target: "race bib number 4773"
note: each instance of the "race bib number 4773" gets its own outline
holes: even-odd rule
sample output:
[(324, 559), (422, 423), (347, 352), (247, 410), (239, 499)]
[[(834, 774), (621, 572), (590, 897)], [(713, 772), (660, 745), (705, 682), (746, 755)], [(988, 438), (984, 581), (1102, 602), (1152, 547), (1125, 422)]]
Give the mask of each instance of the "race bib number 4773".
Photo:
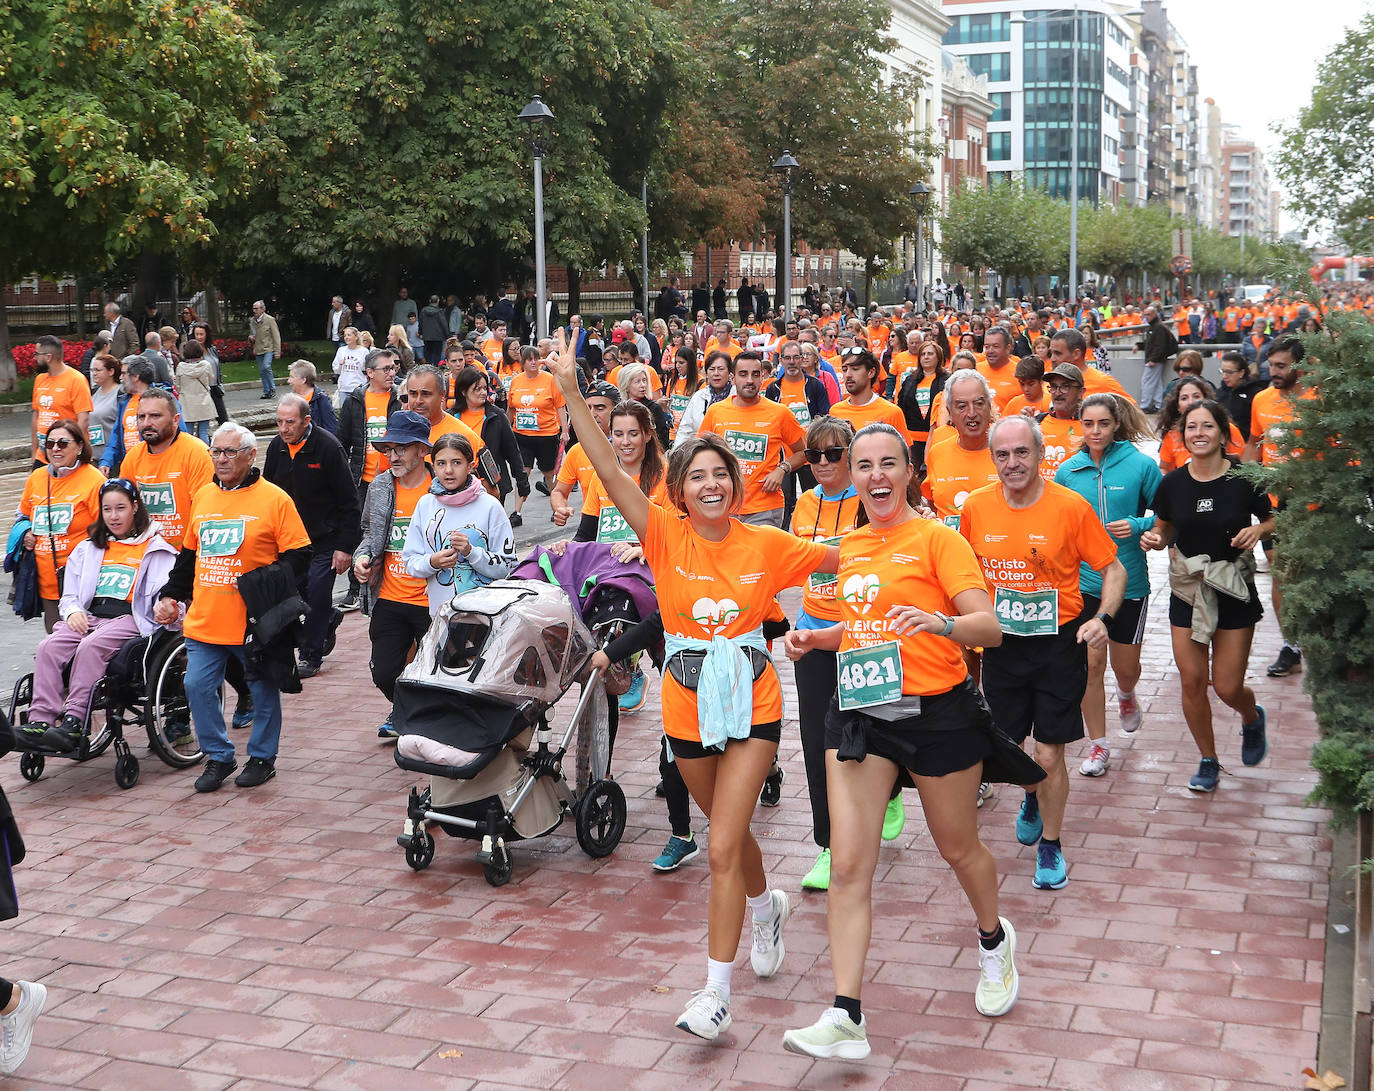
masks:
[(737, 458), (743, 462), (761, 463), (766, 455), (768, 444), (768, 436), (764, 434), (748, 432), (740, 430), (727, 429), (724, 435), (725, 441)]

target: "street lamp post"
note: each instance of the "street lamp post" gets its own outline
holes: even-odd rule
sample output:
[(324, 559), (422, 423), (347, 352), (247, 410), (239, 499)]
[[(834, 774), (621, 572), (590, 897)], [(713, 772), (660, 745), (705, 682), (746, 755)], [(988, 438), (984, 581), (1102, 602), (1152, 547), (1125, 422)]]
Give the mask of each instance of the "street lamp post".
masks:
[(908, 192), (914, 200), (918, 216), (916, 242), (915, 282), (917, 293), (916, 305), (920, 311), (924, 311), (924, 268), (925, 258), (924, 225), (930, 198), (933, 191), (927, 184), (917, 181)]
[(648, 231), (647, 174), (642, 179), (642, 201), (645, 217), (645, 226), (641, 241), (641, 265), (643, 312), (647, 326), (650, 314), (649, 297), (650, 289), (649, 280)]
[(544, 228), (542, 160), (549, 128), (554, 118), (552, 111), (544, 104), (539, 96), (535, 96), (518, 115), (519, 120), (531, 125), (530, 143), (534, 164), (536, 298), (536, 339), (548, 337), (548, 316)]
[(784, 321), (790, 321), (792, 314), (791, 287), (791, 263), (792, 257), (790, 204), (793, 176), (799, 168), (799, 162), (786, 149), (783, 154), (777, 159), (772, 168), (779, 175), (783, 196), (783, 235), (784, 261), (780, 270), (779, 285), (782, 296), (782, 310)]
[[(1019, 12), (1011, 17), (1012, 23), (1024, 26), (1032, 22), (1060, 17), (1071, 12), (1073, 21), (1071, 85), (1071, 113), (1070, 134), (1071, 146), (1069, 276), (1069, 297), (1072, 304), (1077, 298), (1078, 261), (1079, 147), (1078, 119), (1079, 115), (1079, 7), (1076, 1), (1071, 8), (1048, 11), (1028, 18)], [(1022, 46), (1024, 57), (1024, 40)]]

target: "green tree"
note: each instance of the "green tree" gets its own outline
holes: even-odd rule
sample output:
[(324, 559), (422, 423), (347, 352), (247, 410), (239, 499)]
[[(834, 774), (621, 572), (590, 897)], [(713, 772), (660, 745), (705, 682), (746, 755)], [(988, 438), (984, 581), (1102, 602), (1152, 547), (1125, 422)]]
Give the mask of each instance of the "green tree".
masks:
[(1120, 205), (1080, 209), (1079, 265), (1085, 268), (1108, 274), (1123, 286), (1131, 276), (1162, 275), (1167, 269), (1170, 257), (1170, 221), (1167, 211), (1157, 206), (1133, 206)]
[(1016, 180), (982, 187), (969, 184), (950, 200), (941, 219), (942, 251), (947, 262), (977, 270), (993, 269), (1004, 277), (1030, 279), (1066, 266), (1068, 245), (1068, 207), (1039, 190), (1029, 189)]
[(1277, 177), (1285, 189), (1289, 208), (1306, 217), (1312, 226), (1332, 229), (1351, 251), (1368, 253), (1374, 245), (1374, 161), (1368, 153), (1369, 135), (1374, 129), (1374, 100), (1369, 87), (1369, 58), (1374, 52), (1374, 11), (1347, 29), (1344, 39), (1318, 66), (1311, 102), (1299, 111), (1295, 124), (1281, 131), (1281, 145), (1274, 164)]
[[(148, 249), (170, 251), (206, 242), (218, 234), (225, 202), (245, 194), (276, 147), (262, 123), (264, 108), (277, 83), (273, 61), (257, 45), (259, 29), (240, 4), (225, 0), (158, 0), (144, 4), (119, 0), (77, 0), (63, 5), (44, 0), (12, 0), (0, 25), (0, 118), (6, 133), (0, 144), (0, 285), (29, 271), (55, 275), (77, 268), (97, 271), (113, 260)], [(5, 316), (0, 307), (0, 389), (12, 390), (17, 380)]]
[(1287, 459), (1257, 474), (1273, 492), (1294, 498), (1278, 516), (1277, 576), (1283, 580), (1283, 624), (1285, 633), (1304, 648), (1304, 688), (1310, 696), (1322, 732), (1312, 757), (1320, 778), (1312, 799), (1332, 809), (1338, 820), (1348, 820), (1354, 812), (1374, 809), (1374, 703), (1369, 699), (1374, 678), (1374, 530), (1374, 425), (1367, 411), (1374, 368), (1374, 325), (1359, 312), (1332, 312), (1327, 333), (1306, 337), (1305, 380), (1318, 392), (1316, 399), (1298, 400), (1294, 428), (1284, 430), (1277, 445)]
[(666, 101), (656, 73), (667, 62), (668, 14), (641, 0), (575, 0), (550, 6), (475, 0), (456, 6), (436, 0), (267, 0), (264, 19), (291, 93), (275, 99), (271, 118), (289, 153), (273, 172), (267, 198), (251, 216), (241, 240), (248, 260), (276, 264), (306, 261), (348, 269), (376, 269), (388, 299), (406, 262), (466, 262), (485, 286), (500, 285), (533, 251), (533, 182), (529, 135), (515, 117), (532, 95), (540, 94), (556, 116), (544, 159), (548, 260), (581, 267), (630, 258), (645, 221), (638, 187)]
[[(792, 198), (793, 236), (818, 247), (848, 248), (864, 258), (870, 274), (895, 258), (899, 238), (915, 234), (917, 215), (908, 193), (914, 182), (928, 178), (930, 160), (937, 152), (926, 131), (913, 127), (916, 77), (900, 73), (890, 75), (879, 53), (894, 53), (898, 45), (888, 32), (891, 10), (884, 0), (762, 0), (746, 6), (698, 3), (692, 17), (695, 23), (720, 27), (721, 47), (698, 54), (701, 62), (713, 66), (712, 99), (746, 151), (746, 160), (727, 165), (736, 174), (767, 178), (774, 160), (789, 149), (800, 163)], [(781, 197), (778, 187), (770, 183), (763, 221), (781, 235)]]

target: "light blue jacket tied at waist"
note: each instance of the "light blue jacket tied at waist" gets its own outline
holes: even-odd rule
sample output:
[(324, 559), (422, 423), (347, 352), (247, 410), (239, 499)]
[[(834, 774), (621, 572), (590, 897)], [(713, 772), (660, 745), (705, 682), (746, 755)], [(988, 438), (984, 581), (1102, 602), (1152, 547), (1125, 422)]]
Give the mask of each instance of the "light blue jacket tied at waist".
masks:
[(727, 740), (748, 738), (752, 727), (753, 705), (753, 663), (744, 648), (753, 647), (767, 654), (767, 645), (761, 627), (735, 637), (717, 636), (710, 640), (665, 633), (665, 650), (668, 657), (684, 651), (705, 651), (705, 656), (697, 689), (698, 725), (702, 746), (722, 750)]

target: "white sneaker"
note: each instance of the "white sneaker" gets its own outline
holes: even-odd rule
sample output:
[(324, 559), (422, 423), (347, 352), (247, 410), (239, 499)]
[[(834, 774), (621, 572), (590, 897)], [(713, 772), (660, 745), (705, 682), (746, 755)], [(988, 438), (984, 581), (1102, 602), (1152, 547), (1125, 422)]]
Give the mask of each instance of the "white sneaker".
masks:
[(1142, 720), (1142, 713), (1137, 696), (1126, 698), (1118, 695), (1118, 705), (1121, 730), (1129, 734), (1139, 730)]
[(34, 1026), (46, 1003), (47, 989), (43, 984), (20, 981), (13, 986), (21, 991), (19, 1004), (11, 1014), (0, 1018), (0, 1075), (10, 1075), (16, 1072), (28, 1055), (32, 1041)]
[(768, 978), (775, 974), (781, 965), (785, 954), (782, 932), (791, 911), (790, 900), (784, 891), (773, 889), (771, 893), (773, 915), (766, 921), (753, 920), (753, 939), (751, 953), (751, 965), (758, 978)]
[(1019, 976), (1014, 964), (1016, 938), (1014, 929), (1005, 918), (999, 918), (1004, 934), (1004, 941), (991, 951), (978, 947), (980, 978), (975, 994), (975, 1006), (982, 1015), (993, 1017), (1003, 1015), (1014, 1006), (1019, 990)]
[(980, 782), (977, 797), (977, 807), (982, 808), (986, 802), (995, 797), (995, 791), (993, 785), (988, 782)]
[(693, 998), (674, 1025), (705, 1040), (713, 1040), (720, 1034), (728, 1030), (732, 1023), (728, 1002), (716, 986), (708, 986), (691, 994)]
[(1079, 770), (1081, 775), (1089, 777), (1101, 777), (1108, 771), (1110, 757), (1108, 749), (1094, 742), (1088, 757), (1081, 764)]
[(823, 1059), (859, 1060), (868, 1057), (871, 1051), (866, 1034), (866, 1020), (862, 1019), (857, 1025), (843, 1009), (830, 1008), (823, 1012), (819, 1020), (810, 1027), (786, 1031), (783, 1036), (783, 1048), (788, 1051)]

